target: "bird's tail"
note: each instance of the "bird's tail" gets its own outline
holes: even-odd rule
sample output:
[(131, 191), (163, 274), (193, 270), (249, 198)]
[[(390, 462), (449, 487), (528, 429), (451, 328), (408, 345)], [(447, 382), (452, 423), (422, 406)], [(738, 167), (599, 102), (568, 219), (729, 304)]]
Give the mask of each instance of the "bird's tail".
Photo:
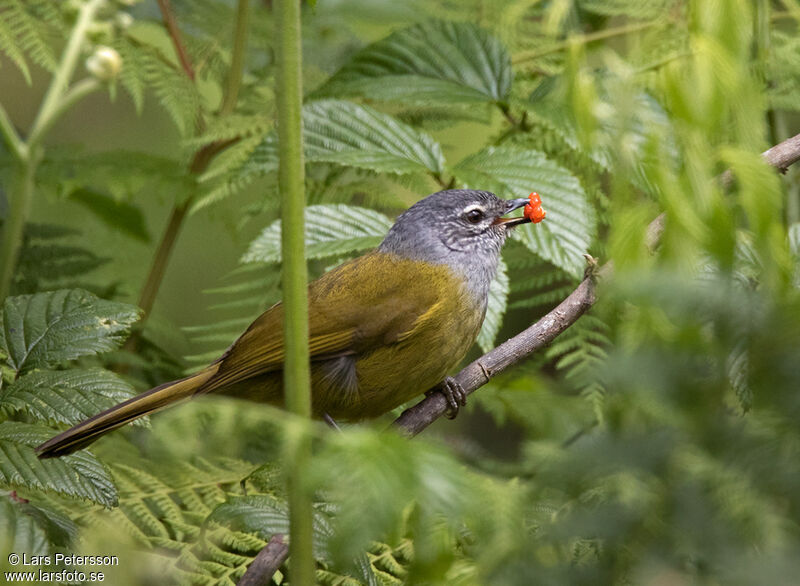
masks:
[(192, 396), (211, 378), (216, 374), (219, 365), (213, 364), (199, 373), (180, 380), (165, 383), (104, 411), (88, 419), (65, 431), (36, 447), (39, 458), (48, 458), (66, 455), (89, 445), (101, 436), (142, 416), (153, 413), (174, 403)]

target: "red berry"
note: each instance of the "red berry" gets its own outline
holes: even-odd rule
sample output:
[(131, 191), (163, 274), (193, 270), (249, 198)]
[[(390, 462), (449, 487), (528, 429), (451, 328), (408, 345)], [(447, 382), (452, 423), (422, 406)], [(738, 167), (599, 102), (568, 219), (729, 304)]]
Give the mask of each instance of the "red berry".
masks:
[(542, 207), (538, 207), (533, 209), (531, 214), (529, 217), (533, 223), (538, 223), (542, 221), (546, 216), (546, 211), (541, 208)]
[(529, 199), (530, 203), (524, 207), (524, 216), (534, 223), (539, 223), (545, 218), (546, 214), (541, 205), (541, 198), (538, 193), (534, 192), (530, 194)]

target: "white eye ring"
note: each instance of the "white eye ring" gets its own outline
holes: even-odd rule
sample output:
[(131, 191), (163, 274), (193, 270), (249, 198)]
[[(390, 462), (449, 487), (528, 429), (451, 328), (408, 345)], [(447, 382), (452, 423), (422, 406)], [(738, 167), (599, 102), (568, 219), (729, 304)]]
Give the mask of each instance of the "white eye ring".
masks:
[(469, 206), (464, 210), (463, 215), (464, 217), (469, 223), (476, 224), (485, 218), (485, 212), (483, 208), (479, 206)]

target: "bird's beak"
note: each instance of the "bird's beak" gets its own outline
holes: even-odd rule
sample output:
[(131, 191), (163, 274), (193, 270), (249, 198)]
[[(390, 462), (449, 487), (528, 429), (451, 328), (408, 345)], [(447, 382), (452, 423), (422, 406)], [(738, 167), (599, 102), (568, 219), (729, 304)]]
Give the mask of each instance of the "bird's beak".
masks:
[[(501, 224), (507, 228), (511, 228), (525, 223), (529, 223), (531, 220), (524, 216), (522, 217), (515, 217), (511, 218), (499, 217), (493, 222), (493, 225), (501, 225)], [(510, 212), (523, 207), (529, 203), (529, 198), (517, 198), (519, 199), (506, 200), (506, 213)]]

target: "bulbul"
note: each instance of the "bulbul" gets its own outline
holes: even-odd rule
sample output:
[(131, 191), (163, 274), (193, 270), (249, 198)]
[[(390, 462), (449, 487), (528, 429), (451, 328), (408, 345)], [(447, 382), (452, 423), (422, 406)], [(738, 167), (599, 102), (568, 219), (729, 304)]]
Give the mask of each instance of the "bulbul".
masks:
[[(445, 393), (452, 414), (464, 403), (465, 393), (446, 373), (457, 365), (477, 338), (487, 309), (490, 284), (495, 276), (502, 246), (511, 227), (530, 221), (526, 218), (504, 218), (506, 214), (529, 203), (528, 198), (503, 200), (488, 191), (444, 190), (422, 199), (400, 215), (378, 248), (333, 269), (309, 284), (309, 341), (313, 416), (330, 420), (354, 421), (378, 416), (437, 386)], [(219, 392), (278, 405), (283, 403), (282, 372), (285, 351), (283, 336), (283, 307), (279, 302), (259, 316), (217, 361), (190, 377), (162, 384), (82, 422), (35, 448), (41, 458), (65, 455), (89, 445), (100, 436), (142, 416), (197, 395)]]

